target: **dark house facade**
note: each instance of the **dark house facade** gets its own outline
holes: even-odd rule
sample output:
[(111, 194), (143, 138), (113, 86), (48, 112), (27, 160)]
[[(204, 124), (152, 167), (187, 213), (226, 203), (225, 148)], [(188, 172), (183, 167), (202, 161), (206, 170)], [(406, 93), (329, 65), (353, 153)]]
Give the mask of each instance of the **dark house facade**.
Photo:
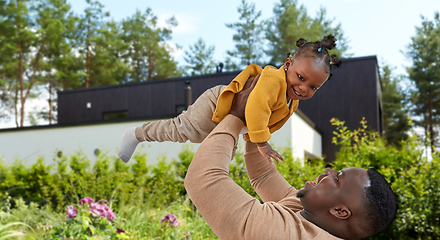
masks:
[(154, 80), (146, 82), (126, 84), (75, 90), (63, 91), (58, 92), (58, 125), (66, 125), (90, 123), (98, 123), (107, 120), (111, 121), (146, 120), (175, 117), (187, 104), (186, 90), (188, 83), (191, 88), (191, 98), (194, 102), (205, 90), (220, 84), (228, 84), (240, 71), (197, 76), (185, 77), (161, 80)]
[(319, 90), (311, 99), (300, 102), (299, 109), (313, 121), (317, 130), (321, 133), (323, 151), (326, 161), (331, 161), (335, 160), (335, 154), (339, 148), (332, 143), (333, 132), (336, 128), (330, 124), (330, 118), (337, 118), (345, 122), (345, 125), (352, 130), (360, 127), (360, 122), (364, 116), (370, 130), (382, 133), (383, 129), (382, 102), (382, 87), (379, 75), (378, 65), (376, 56), (369, 56), (347, 59), (343, 59), (340, 67), (332, 70), (333, 77), (323, 85)]
[[(188, 97), (193, 101), (207, 89), (220, 84), (228, 84), (240, 71), (233, 72), (221, 72), (214, 74), (169, 79), (85, 89), (73, 90), (58, 92), (58, 125), (74, 125), (120, 121), (148, 120), (175, 117), (188, 105)], [(331, 142), (335, 128), (330, 124), (330, 118), (337, 118), (344, 121), (350, 130), (358, 128), (362, 117), (366, 119), (371, 130), (382, 132), (382, 104), (381, 100), (382, 92), (378, 69), (377, 58), (373, 56), (343, 59), (341, 67), (333, 70), (333, 76), (311, 99), (300, 102), (299, 109), (313, 122), (316, 129), (322, 134), (322, 153), (327, 161), (334, 161), (337, 148)], [(187, 90), (189, 85), (192, 90)]]

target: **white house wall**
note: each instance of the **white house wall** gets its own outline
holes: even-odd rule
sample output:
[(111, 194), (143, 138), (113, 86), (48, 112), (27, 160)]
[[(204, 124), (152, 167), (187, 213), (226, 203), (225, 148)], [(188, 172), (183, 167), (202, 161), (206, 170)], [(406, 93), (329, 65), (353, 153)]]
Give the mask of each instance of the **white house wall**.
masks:
[(308, 158), (322, 158), (322, 140), (321, 135), (304, 120), (299, 116), (299, 115), (295, 114), (289, 119), (291, 127), (291, 137), (290, 135), (292, 151), (293, 158), (297, 158), (303, 161), (305, 156)]
[[(57, 151), (62, 151), (64, 156), (70, 156), (80, 151), (93, 162), (97, 159), (94, 153), (97, 148), (103, 153), (113, 156), (117, 156), (117, 151), (122, 135), (127, 128), (139, 126), (144, 122), (140, 121), (135, 122), (111, 123), (107, 124), (75, 126), (69, 127), (57, 127), (37, 129), (21, 130), (15, 130), (0, 132), (0, 159), (4, 159), (8, 163), (12, 163), (16, 159), (23, 161), (29, 164), (35, 163), (39, 157), (43, 157), (46, 163), (51, 164)], [(301, 118), (295, 113), (282, 128), (273, 134), (270, 141), (273, 146), (280, 147), (287, 147), (291, 143), (294, 157), (302, 159), (307, 151), (315, 156), (321, 157), (321, 136)], [(151, 164), (157, 163), (157, 158), (165, 156), (169, 159), (177, 159), (179, 154), (185, 146), (190, 145), (195, 152), (200, 144), (185, 143), (187, 144), (167, 142), (158, 143), (156, 142), (144, 142), (137, 146), (136, 152), (141, 151), (147, 154), (148, 162)], [(243, 141), (241, 137), (239, 145), (243, 148)]]

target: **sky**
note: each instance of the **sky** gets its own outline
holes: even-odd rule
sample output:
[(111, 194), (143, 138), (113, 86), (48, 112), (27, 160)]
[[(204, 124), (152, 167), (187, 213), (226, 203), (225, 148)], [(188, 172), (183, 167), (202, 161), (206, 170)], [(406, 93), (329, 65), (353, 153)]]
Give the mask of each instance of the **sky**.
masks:
[[(406, 58), (404, 53), (411, 41), (411, 37), (415, 35), (415, 27), (421, 25), (421, 16), (433, 20), (435, 12), (440, 11), (440, 0), (421, 0), (417, 1), (403, 0), (335, 0), (331, 1), (325, 0), (298, 0), (298, 5), (303, 5), (310, 16), (315, 17), (321, 6), (327, 10), (327, 19), (333, 19), (334, 25), (340, 24), (349, 45), (348, 53), (353, 54), (353, 57), (358, 57), (376, 55), (380, 66), (387, 64), (395, 68), (393, 74), (402, 75), (406, 74), (405, 68), (412, 63)], [(143, 12), (149, 7), (158, 18), (160, 26), (164, 26), (166, 20), (172, 16), (176, 18), (179, 24), (173, 31), (171, 43), (179, 45), (182, 49), (173, 54), (180, 65), (186, 64), (183, 59), (184, 51), (188, 51), (190, 46), (195, 44), (200, 37), (209, 46), (215, 46), (214, 59), (218, 62), (224, 61), (227, 50), (234, 50), (234, 44), (232, 37), (235, 32), (224, 25), (228, 23), (239, 22), (239, 14), (237, 9), (241, 2), (240, 0), (224, 0), (220, 1), (206, 0), (169, 0), (165, 1), (151, 0), (99, 0), (104, 6), (104, 10), (110, 12), (110, 17), (117, 21), (130, 17), (138, 10)], [(247, 0), (255, 4), (257, 10), (262, 12), (261, 20), (273, 17), (273, 7), (281, 0)], [(72, 10), (77, 13), (82, 13), (87, 5), (84, 0), (68, 0), (72, 6)], [(12, 116), (10, 121), (0, 120), (0, 128), (8, 128), (15, 127)], [(45, 101), (36, 101), (27, 104), (29, 109), (37, 107)], [(40, 121), (43, 125), (48, 123)]]

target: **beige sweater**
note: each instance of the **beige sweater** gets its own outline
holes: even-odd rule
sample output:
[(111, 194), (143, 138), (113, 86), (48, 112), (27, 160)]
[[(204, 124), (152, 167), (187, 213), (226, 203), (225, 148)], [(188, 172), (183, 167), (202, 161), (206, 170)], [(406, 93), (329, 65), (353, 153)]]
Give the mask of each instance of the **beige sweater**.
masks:
[(264, 202), (260, 203), (257, 199), (253, 198), (232, 180), (229, 176), (229, 165), (233, 150), (237, 142), (239, 133), (244, 124), (236, 117), (228, 114), (201, 144), (190, 165), (185, 180), (185, 187), (191, 199), (203, 217), (218, 237), (223, 240), (232, 239), (272, 240), (281, 239), (338, 239), (301, 216), (302, 204), (296, 196), (297, 190), (289, 184), (277, 170), (274, 165), (270, 165), (267, 161), (258, 151), (255, 144), (248, 141), (245, 148), (245, 158), (247, 170), (253, 187)]

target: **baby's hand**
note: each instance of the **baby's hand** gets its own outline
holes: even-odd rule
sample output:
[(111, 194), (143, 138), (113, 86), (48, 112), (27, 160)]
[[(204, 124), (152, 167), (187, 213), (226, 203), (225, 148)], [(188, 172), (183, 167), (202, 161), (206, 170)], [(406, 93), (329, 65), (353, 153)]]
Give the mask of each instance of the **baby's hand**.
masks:
[(260, 153), (268, 160), (270, 164), (273, 164), (275, 162), (273, 161), (274, 159), (277, 163), (278, 165), (279, 161), (277, 160), (281, 160), (284, 161), (284, 160), (280, 154), (274, 150), (272, 148), (270, 144), (266, 142), (262, 142), (264, 143), (257, 143), (257, 146)]

